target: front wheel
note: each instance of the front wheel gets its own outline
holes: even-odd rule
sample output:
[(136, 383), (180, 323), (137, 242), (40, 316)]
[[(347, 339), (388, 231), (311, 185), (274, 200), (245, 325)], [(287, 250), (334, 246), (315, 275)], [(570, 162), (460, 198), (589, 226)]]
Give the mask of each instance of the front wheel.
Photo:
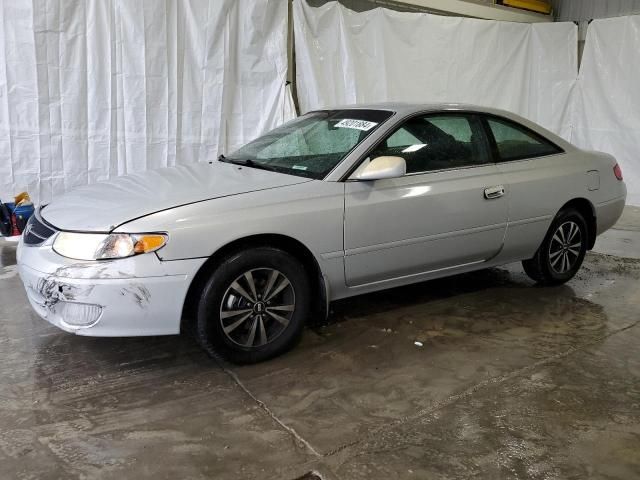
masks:
[(530, 278), (543, 285), (558, 285), (566, 282), (573, 278), (581, 266), (587, 251), (588, 239), (588, 230), (586, 222), (581, 213), (573, 208), (562, 211), (556, 216), (543, 242), (533, 258), (522, 262), (525, 271)]
[(228, 257), (220, 264), (204, 287), (198, 306), (196, 335), (200, 343), (207, 348), (213, 348), (231, 361), (238, 363), (253, 363), (269, 359), (291, 348), (300, 339), (304, 325), (310, 311), (310, 285), (304, 268), (296, 258), (281, 250), (269, 247), (261, 247), (236, 253)]

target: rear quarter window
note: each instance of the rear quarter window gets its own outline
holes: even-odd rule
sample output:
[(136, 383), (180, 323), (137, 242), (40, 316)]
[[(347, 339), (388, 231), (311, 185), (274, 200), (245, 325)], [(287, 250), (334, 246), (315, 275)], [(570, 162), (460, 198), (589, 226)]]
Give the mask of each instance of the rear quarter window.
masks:
[(495, 142), (500, 159), (500, 161), (509, 161), (540, 157), (562, 153), (563, 150), (541, 136), (521, 126), (506, 120), (490, 118), (487, 121)]

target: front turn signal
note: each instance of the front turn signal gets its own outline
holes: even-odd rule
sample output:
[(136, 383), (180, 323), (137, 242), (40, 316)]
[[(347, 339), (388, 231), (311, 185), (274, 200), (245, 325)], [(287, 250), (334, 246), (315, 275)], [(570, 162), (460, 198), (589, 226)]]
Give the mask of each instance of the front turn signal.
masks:
[(147, 253), (155, 251), (159, 249), (165, 245), (167, 238), (165, 235), (153, 234), (148, 234), (144, 235), (136, 235), (135, 237), (134, 252), (137, 254)]

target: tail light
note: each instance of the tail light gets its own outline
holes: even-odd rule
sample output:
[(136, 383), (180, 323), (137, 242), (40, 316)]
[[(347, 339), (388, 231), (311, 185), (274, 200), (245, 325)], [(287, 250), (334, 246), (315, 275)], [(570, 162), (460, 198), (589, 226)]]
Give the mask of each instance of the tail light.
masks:
[(616, 163), (617, 164), (613, 167), (613, 171), (616, 178), (620, 181), (624, 180), (623, 179), (623, 176), (622, 171), (619, 165)]

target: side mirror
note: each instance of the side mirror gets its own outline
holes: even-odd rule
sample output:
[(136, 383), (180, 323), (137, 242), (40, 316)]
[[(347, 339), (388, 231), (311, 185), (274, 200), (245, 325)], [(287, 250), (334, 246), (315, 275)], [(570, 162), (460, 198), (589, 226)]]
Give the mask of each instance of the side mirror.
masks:
[(406, 162), (402, 157), (394, 156), (382, 156), (374, 159), (363, 169), (354, 175), (352, 179), (359, 180), (368, 181), (385, 179), (403, 177), (406, 173)]

